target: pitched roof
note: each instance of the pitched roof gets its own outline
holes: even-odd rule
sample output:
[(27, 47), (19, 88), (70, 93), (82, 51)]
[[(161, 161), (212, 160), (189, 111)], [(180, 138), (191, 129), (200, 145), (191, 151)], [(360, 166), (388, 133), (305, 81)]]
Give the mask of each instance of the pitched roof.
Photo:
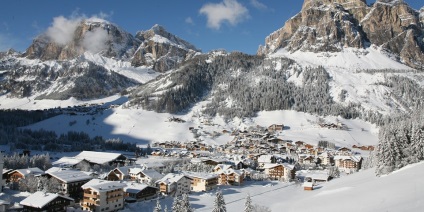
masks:
[(219, 176), (215, 174), (204, 173), (190, 172), (183, 172), (184, 175), (189, 178), (199, 178), (207, 180), (210, 179), (216, 178)]
[(32, 174), (33, 175), (43, 174), (45, 172), (40, 169), (36, 167), (35, 168), (19, 169), (13, 171), (16, 171), (22, 174), (24, 177)]
[(29, 196), (25, 199), (20, 202), (21, 205), (23, 205), (35, 208), (42, 208), (49, 203), (55, 199), (59, 197), (72, 201), (75, 201), (72, 198), (60, 195), (59, 194), (45, 193), (41, 191), (37, 191)]
[(90, 162), (98, 164), (102, 164), (110, 162), (117, 159), (118, 157), (123, 156), (122, 154), (118, 153), (103, 152), (87, 151), (82, 151), (82, 152), (74, 157), (77, 159), (85, 159)]
[(62, 166), (60, 167), (67, 166), (73, 166), (81, 162), (84, 159), (72, 157), (63, 157), (58, 160), (54, 162), (52, 162), (52, 165), (55, 166)]
[(148, 177), (152, 179), (160, 179), (164, 176), (155, 170), (153, 169), (145, 169), (147, 170), (143, 170), (142, 173)]
[(90, 188), (99, 192), (102, 191), (108, 191), (117, 189), (126, 187), (125, 186), (125, 184), (118, 181), (110, 181), (97, 179), (93, 179), (81, 186), (84, 189)]
[(123, 188), (124, 192), (131, 193), (137, 193), (144, 190), (145, 189), (149, 187), (153, 188), (158, 189), (158, 188), (139, 183), (133, 182), (125, 182), (125, 187)]
[(164, 177), (157, 181), (156, 182), (156, 183), (163, 182), (167, 184), (172, 184), (170, 183), (178, 182), (180, 179), (185, 177), (184, 175), (180, 174), (168, 173), (168, 174), (164, 176)]
[(92, 179), (92, 177), (80, 171), (74, 170), (63, 170), (54, 172), (47, 173), (50, 175), (66, 183), (76, 182), (81, 181), (88, 180)]

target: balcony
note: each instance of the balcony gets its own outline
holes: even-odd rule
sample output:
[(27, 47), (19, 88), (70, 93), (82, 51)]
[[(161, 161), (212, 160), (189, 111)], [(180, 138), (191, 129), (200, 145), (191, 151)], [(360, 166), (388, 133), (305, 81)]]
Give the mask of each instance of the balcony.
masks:
[(88, 193), (84, 193), (84, 197), (91, 198), (99, 198), (99, 196), (94, 194)]
[(108, 192), (107, 193), (108, 196), (122, 195), (123, 194), (123, 190), (116, 190), (118, 191)]
[(83, 199), (83, 204), (86, 205), (98, 205), (101, 203), (99, 202), (101, 201), (97, 200)]
[(115, 197), (111, 197), (106, 200), (108, 202), (112, 202), (116, 200), (123, 199), (123, 196), (117, 196)]

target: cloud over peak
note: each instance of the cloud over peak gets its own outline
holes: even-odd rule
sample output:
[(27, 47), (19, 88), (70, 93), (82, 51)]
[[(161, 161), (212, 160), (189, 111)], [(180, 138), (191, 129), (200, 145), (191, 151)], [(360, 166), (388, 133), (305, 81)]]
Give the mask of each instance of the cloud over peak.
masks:
[(234, 26), (243, 21), (249, 17), (249, 12), (247, 8), (241, 4), (236, 0), (224, 0), (220, 3), (209, 3), (204, 5), (199, 11), (200, 14), (206, 15), (207, 19), (207, 27), (214, 29), (220, 29), (221, 25), (226, 22)]

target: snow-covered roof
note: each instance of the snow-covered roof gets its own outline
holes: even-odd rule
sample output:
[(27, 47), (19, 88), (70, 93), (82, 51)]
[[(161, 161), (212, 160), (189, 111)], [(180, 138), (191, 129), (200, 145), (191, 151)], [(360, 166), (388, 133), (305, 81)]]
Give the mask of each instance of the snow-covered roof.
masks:
[(118, 153), (103, 152), (87, 151), (82, 151), (81, 153), (75, 156), (75, 158), (80, 159), (85, 159), (90, 162), (98, 164), (101, 164), (108, 163), (117, 159), (118, 157), (123, 156), (122, 154)]
[(99, 192), (101, 191), (104, 192), (121, 188), (123, 188), (127, 185), (118, 181), (110, 181), (97, 179), (93, 179), (83, 185), (82, 186), (83, 189), (87, 189), (90, 188)]
[(189, 178), (198, 178), (207, 180), (209, 179), (218, 178), (218, 175), (214, 174), (206, 173), (190, 172), (183, 172), (184, 175)]
[(334, 157), (334, 160), (351, 160), (355, 162), (360, 162), (362, 158), (361, 156), (355, 155), (346, 156), (340, 155), (338, 155)]
[(164, 177), (157, 181), (156, 182), (156, 183), (163, 182), (167, 184), (172, 184), (170, 183), (178, 182), (181, 178), (185, 177), (184, 175), (180, 174), (168, 173), (168, 174), (164, 176)]
[(146, 184), (139, 183), (133, 182), (125, 182), (125, 187), (123, 188), (124, 192), (131, 193), (137, 193), (143, 190), (148, 187), (149, 187), (153, 188), (158, 189), (158, 188), (146, 185)]
[(270, 163), (272, 159), (273, 155), (262, 155), (258, 158), (258, 162), (261, 163)]
[(131, 170), (136, 169), (143, 169), (141, 170), (145, 169), (141, 166), (139, 165), (136, 165), (132, 166), (126, 166), (118, 167), (111, 171), (117, 170), (123, 174), (125, 175), (129, 174)]
[(160, 179), (164, 176), (155, 170), (153, 169), (145, 169), (147, 170), (143, 170), (142, 173), (148, 177), (152, 179)]
[(215, 166), (214, 169), (215, 170), (219, 168), (221, 170), (219, 171), (224, 171), (232, 168), (232, 166), (230, 165), (223, 164), (219, 164)]
[(92, 177), (80, 171), (74, 170), (61, 170), (59, 171), (47, 173), (50, 175), (66, 183), (76, 182), (81, 181), (88, 180), (92, 179)]
[(65, 167), (66, 166), (73, 166), (81, 162), (83, 159), (72, 157), (63, 157), (58, 160), (54, 162), (52, 162), (52, 165), (55, 166)]
[(130, 174), (137, 174), (143, 171), (144, 170), (146, 169), (144, 168), (131, 168), (129, 171)]
[(27, 206), (35, 208), (42, 208), (49, 203), (55, 199), (59, 197), (72, 201), (75, 201), (72, 198), (60, 195), (59, 194), (45, 193), (41, 191), (37, 191), (29, 196), (25, 199), (20, 202), (21, 205)]
[(40, 169), (36, 167), (34, 168), (20, 169), (14, 170), (20, 173), (25, 177), (29, 175), (35, 175), (42, 174), (45, 172)]
[(303, 185), (303, 187), (313, 187), (313, 182), (304, 182)]
[(325, 172), (320, 172), (316, 171), (318, 172), (309, 173), (304, 177), (306, 178), (310, 178), (314, 180), (323, 180), (327, 181), (329, 177), (328, 173), (324, 171)]

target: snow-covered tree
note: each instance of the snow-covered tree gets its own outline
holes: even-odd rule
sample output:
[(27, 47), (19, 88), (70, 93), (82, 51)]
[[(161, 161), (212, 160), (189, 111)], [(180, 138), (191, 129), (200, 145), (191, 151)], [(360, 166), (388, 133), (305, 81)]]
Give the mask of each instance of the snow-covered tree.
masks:
[(155, 208), (154, 208), (153, 212), (161, 212), (161, 207), (159, 199), (157, 199)]
[(193, 210), (189, 201), (189, 197), (186, 193), (182, 195), (181, 204), (181, 212), (193, 212)]
[(251, 197), (249, 193), (246, 198), (246, 201), (244, 207), (245, 205), (244, 209), (244, 212), (253, 212), (253, 207)]
[(172, 207), (172, 212), (180, 212), (182, 210), (182, 206), (181, 202), (182, 203), (178, 196), (177, 196), (175, 197), (174, 198), (174, 199)]
[(224, 212), (228, 211), (226, 209), (226, 205), (222, 192), (218, 190), (216, 193), (216, 197), (214, 201), (214, 208), (212, 212)]

